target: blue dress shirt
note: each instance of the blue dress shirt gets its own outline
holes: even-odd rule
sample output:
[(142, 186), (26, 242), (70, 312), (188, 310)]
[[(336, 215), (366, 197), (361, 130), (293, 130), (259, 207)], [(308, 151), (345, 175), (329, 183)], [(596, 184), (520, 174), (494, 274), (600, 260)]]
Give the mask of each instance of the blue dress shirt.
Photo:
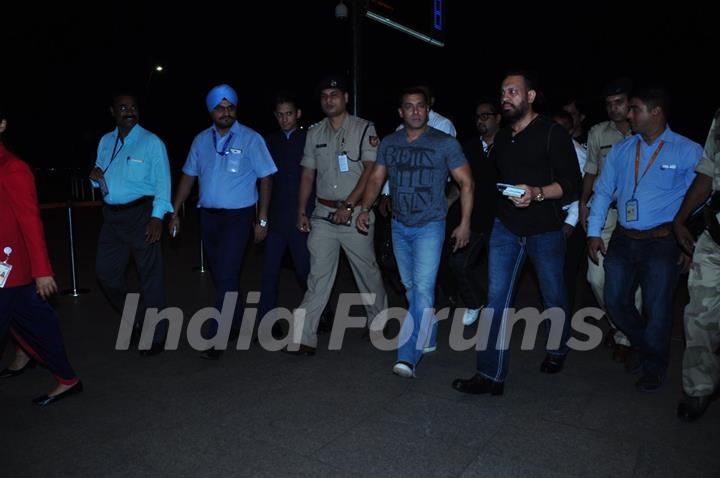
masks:
[(263, 139), (257, 132), (236, 122), (224, 136), (220, 136), (215, 125), (199, 133), (194, 140), (182, 171), (187, 175), (199, 177), (199, 196), (198, 207), (222, 209), (239, 209), (254, 205), (258, 199), (256, 180), (274, 174), (277, 169)]
[[(104, 171), (104, 177), (110, 193), (103, 198), (107, 204), (116, 205), (126, 204), (145, 196), (154, 196), (152, 216), (162, 219), (165, 213), (174, 212), (170, 201), (171, 187), (170, 169), (167, 152), (164, 143), (154, 134), (146, 130), (139, 125), (135, 125), (124, 140), (119, 138), (117, 128), (101, 138), (97, 152), (96, 166)], [(93, 182), (94, 187), (98, 187), (97, 183)]]
[[(588, 236), (600, 237), (605, 221), (608, 209), (615, 195), (617, 199), (618, 221), (625, 229), (646, 230), (672, 221), (680, 206), (687, 191), (695, 176), (695, 167), (703, 154), (700, 145), (672, 131), (667, 126), (665, 130), (650, 146), (645, 142), (640, 134), (636, 134), (614, 145), (608, 155), (603, 169), (596, 183), (589, 220)], [(633, 198), (637, 200), (637, 220), (628, 222), (626, 204)], [(638, 175), (639, 181), (634, 197), (636, 149), (639, 141), (640, 147), (640, 158)], [(661, 141), (665, 142), (656, 159), (643, 177), (646, 168)]]

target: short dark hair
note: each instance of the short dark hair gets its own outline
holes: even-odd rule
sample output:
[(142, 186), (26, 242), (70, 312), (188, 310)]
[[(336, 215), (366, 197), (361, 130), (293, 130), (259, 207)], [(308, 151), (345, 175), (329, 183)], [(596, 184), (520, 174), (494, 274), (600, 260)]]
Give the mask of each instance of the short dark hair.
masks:
[(276, 93), (273, 106), (277, 107), (278, 105), (286, 103), (291, 104), (297, 109), (300, 109), (300, 106), (295, 96), (292, 92), (286, 91), (280, 91)]
[(398, 98), (399, 104), (402, 107), (404, 97), (410, 95), (421, 95), (425, 100), (426, 104), (430, 107), (430, 99), (428, 95), (428, 91), (424, 87), (420, 86), (412, 86), (402, 90)]
[(122, 90), (116, 90), (112, 92), (111, 97), (111, 105), (114, 106), (118, 98), (123, 97), (130, 97), (134, 99), (138, 104), (140, 99), (136, 92), (130, 90), (124, 89)]
[(6, 116), (6, 110), (4, 105), (1, 101), (0, 104), (0, 121), (7, 119)]
[(631, 93), (630, 98), (636, 98), (643, 102), (650, 109), (657, 107), (661, 108), (665, 116), (669, 116), (670, 110), (670, 96), (668, 91), (664, 86), (656, 85), (649, 86), (641, 87)]
[(478, 99), (475, 105), (475, 110), (482, 104), (486, 104), (490, 106), (493, 114), (496, 115), (501, 114), (499, 102), (497, 98), (487, 96), (482, 98)]
[(556, 109), (552, 111), (551, 118), (562, 118), (568, 121), (571, 126), (573, 126), (574, 122), (572, 115), (570, 113), (563, 109)]
[(539, 91), (539, 78), (537, 73), (533, 71), (522, 69), (511, 69), (506, 72), (504, 78), (506, 78), (509, 76), (522, 76), (524, 80), (527, 91), (532, 90)]

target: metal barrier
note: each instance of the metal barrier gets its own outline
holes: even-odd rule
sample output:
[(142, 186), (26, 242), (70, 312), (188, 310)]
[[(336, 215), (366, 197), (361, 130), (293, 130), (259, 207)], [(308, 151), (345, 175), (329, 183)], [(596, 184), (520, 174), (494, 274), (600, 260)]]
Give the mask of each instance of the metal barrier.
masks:
[[(81, 294), (92, 292), (88, 289), (78, 287), (78, 280), (74, 226), (73, 219), (73, 208), (94, 207), (101, 207), (105, 203), (101, 201), (74, 201), (70, 200), (65, 202), (44, 203), (39, 205), (40, 210), (44, 210), (66, 208), (68, 221), (68, 238), (70, 257), (71, 288), (60, 291), (60, 295), (69, 295), (77, 298)], [(192, 268), (203, 275), (207, 270), (204, 259), (204, 253), (202, 240), (199, 241), (200, 251), (200, 265)], [(182, 208), (182, 215), (185, 216), (185, 206), (183, 203)], [(94, 189), (90, 188), (93, 196), (94, 198)], [(84, 195), (84, 188), (82, 192)]]
[(75, 235), (73, 219), (73, 207), (95, 207), (104, 205), (99, 201), (86, 201), (80, 202), (68, 201), (64, 203), (51, 203), (41, 204), (39, 207), (44, 210), (50, 209), (67, 208), (70, 265), (71, 281), (71, 288), (60, 291), (60, 295), (70, 295), (77, 298), (80, 294), (91, 292), (89, 289), (81, 288), (78, 285), (77, 263), (76, 258)]

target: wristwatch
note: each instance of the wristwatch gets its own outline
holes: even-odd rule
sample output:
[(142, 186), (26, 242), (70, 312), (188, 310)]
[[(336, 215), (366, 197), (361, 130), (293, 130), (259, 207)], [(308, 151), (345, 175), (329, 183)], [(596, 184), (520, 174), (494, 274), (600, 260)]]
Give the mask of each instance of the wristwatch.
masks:
[(351, 203), (346, 201), (346, 202), (343, 203), (343, 207), (347, 210), (351, 212), (354, 210), (354, 205)]
[(369, 213), (371, 209), (364, 207), (361, 208), (361, 213)]
[(540, 185), (539, 189), (539, 193), (532, 199), (537, 202), (542, 202), (545, 198), (543, 191), (543, 189)]
[(259, 218), (258, 224), (261, 226), (259, 227), (265, 228), (268, 226), (268, 222), (267, 219), (266, 219), (261, 218), (260, 220)]

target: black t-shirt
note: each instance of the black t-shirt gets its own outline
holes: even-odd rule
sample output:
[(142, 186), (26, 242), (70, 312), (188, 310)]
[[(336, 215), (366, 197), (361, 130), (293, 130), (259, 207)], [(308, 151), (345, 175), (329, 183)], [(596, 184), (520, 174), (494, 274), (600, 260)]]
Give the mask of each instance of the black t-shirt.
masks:
[(517, 208), (507, 197), (500, 195), (497, 204), (497, 217), (514, 234), (524, 236), (544, 233), (562, 228), (565, 215), (561, 207), (579, 198), (582, 180), (574, 147), (571, 138), (564, 129), (541, 114), (535, 118), (524, 130), (513, 136), (511, 127), (505, 127), (497, 133), (490, 157), (496, 165), (498, 172), (498, 182), (513, 184), (525, 184), (529, 186), (545, 186), (555, 182), (559, 183), (563, 191), (563, 198), (554, 200), (548, 199), (541, 202), (533, 202), (526, 208)]

